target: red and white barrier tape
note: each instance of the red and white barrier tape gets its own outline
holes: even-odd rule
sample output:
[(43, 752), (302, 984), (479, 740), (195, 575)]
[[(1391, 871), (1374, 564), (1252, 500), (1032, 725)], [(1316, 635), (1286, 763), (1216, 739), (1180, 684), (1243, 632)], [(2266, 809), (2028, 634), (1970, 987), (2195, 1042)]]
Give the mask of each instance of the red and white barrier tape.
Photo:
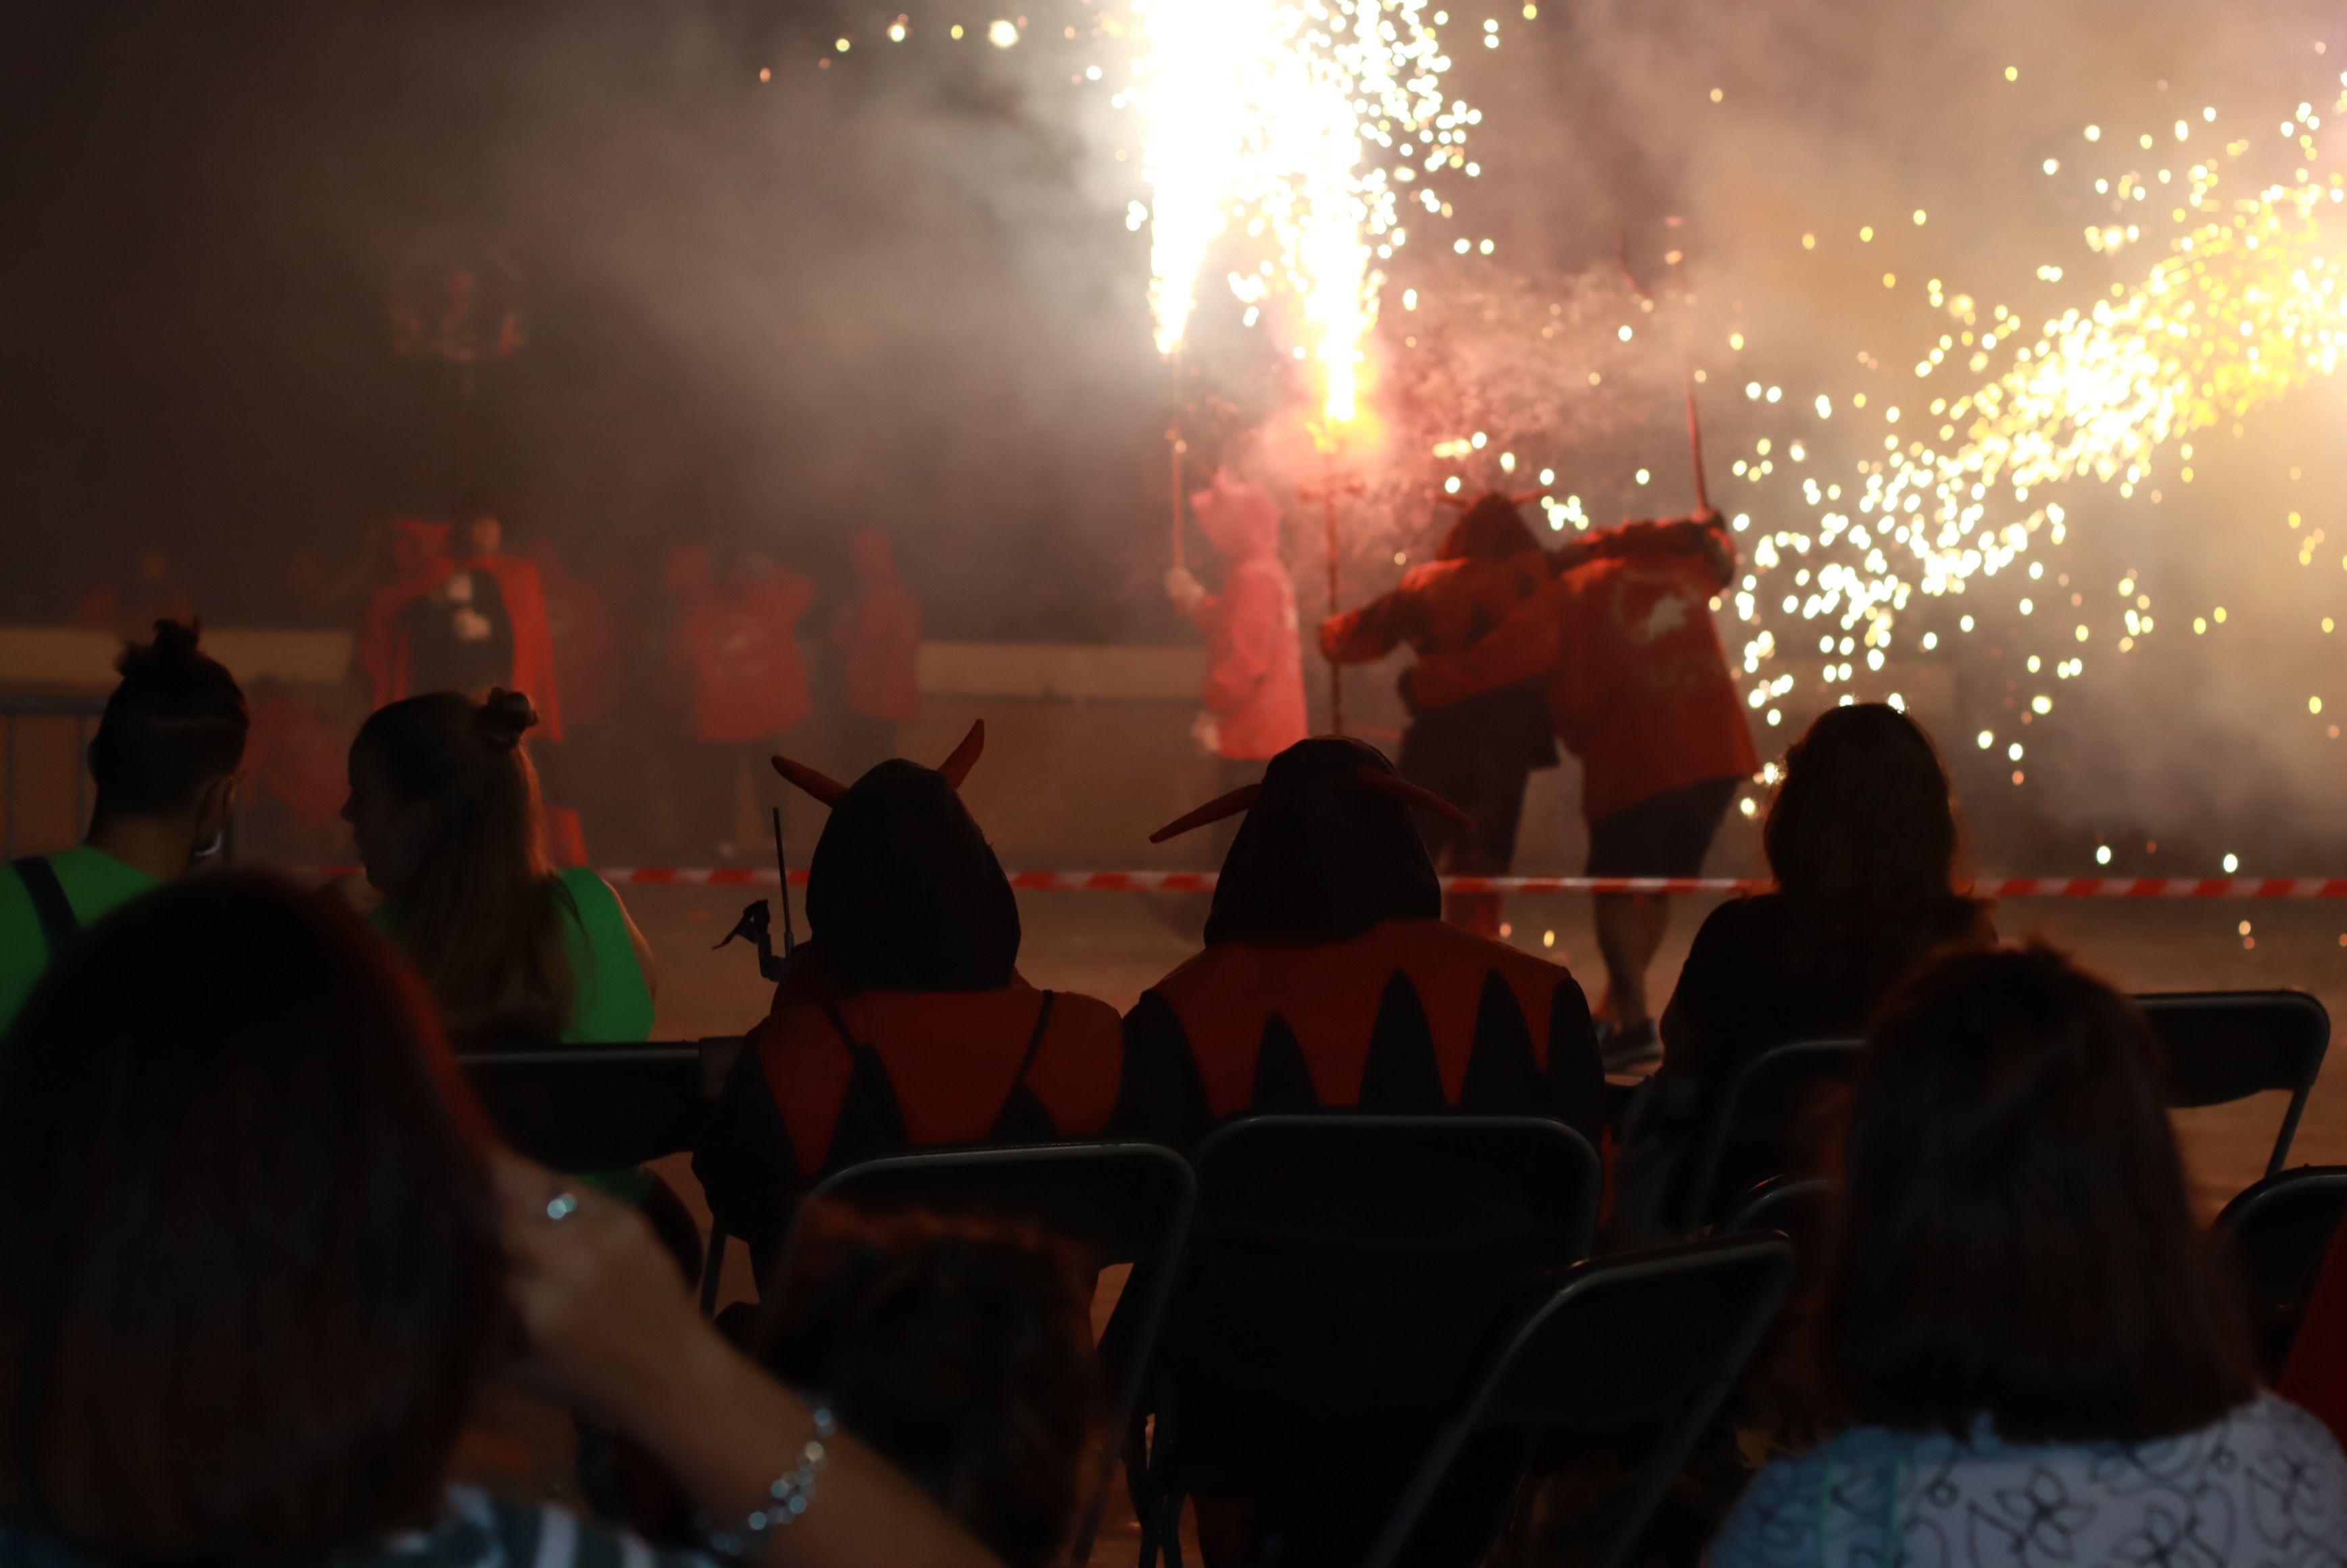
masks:
[[(1973, 881), (1966, 889), (1974, 896), (1993, 898), (2347, 899), (2347, 878), (1991, 878)], [(1459, 893), (1624, 894), (1731, 894), (1766, 891), (1768, 882), (1729, 878), (1673, 878), (1508, 876), (1445, 877), (1445, 889)], [(1198, 871), (1134, 870), (1127, 871), (1020, 871), (1009, 874), (1013, 888), (1029, 891), (1160, 893), (1203, 893), (1214, 890), (1216, 874)], [(774, 887), (779, 880), (774, 870), (752, 867), (603, 867), (600, 875), (616, 886)], [(326, 877), (354, 874), (356, 866), (297, 867), (297, 874)], [(789, 874), (792, 886), (804, 886), (807, 872), (796, 867)]]

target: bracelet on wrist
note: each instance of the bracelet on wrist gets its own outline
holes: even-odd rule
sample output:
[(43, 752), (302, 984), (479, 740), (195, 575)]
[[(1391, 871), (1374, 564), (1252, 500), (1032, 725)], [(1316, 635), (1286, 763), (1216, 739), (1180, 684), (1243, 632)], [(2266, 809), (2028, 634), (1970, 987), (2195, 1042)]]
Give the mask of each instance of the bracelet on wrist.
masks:
[(768, 1501), (732, 1526), (719, 1527), (702, 1515), (694, 1522), (704, 1543), (719, 1557), (742, 1563), (758, 1555), (769, 1532), (794, 1522), (808, 1509), (820, 1475), (828, 1466), (827, 1444), (838, 1430), (835, 1418), (827, 1406), (818, 1403), (809, 1410), (815, 1434), (805, 1444), (799, 1462), (778, 1477), (768, 1486)]

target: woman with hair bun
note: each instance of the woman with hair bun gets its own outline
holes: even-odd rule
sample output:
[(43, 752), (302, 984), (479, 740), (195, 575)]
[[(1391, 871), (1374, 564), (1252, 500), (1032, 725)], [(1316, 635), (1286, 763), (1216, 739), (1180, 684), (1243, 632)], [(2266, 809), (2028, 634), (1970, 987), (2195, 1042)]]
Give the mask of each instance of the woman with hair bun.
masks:
[(422, 972), (452, 1033), (465, 1040), (630, 1041), (650, 1038), (656, 980), (651, 954), (614, 889), (589, 868), (553, 869), (543, 839), (538, 778), (520, 741), (538, 718), (527, 695), (496, 688), (482, 701), (452, 691), (424, 693), (381, 707), (362, 726), (349, 754), (350, 795), (342, 814), (352, 827), (368, 882), (384, 899), (373, 917)]

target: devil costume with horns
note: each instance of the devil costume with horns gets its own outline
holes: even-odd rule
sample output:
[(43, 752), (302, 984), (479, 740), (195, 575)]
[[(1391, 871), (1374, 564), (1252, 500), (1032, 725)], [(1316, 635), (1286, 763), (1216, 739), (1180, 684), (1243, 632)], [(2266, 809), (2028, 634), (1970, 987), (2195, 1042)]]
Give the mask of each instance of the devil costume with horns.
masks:
[[(1394, 589), (1365, 607), (1329, 617), (1319, 628), (1319, 650), (1333, 663), (1374, 662), (1405, 641), (1422, 658), (1456, 652), (1475, 645), (1550, 581), (1550, 562), (1516, 508), (1520, 498), (1491, 491), (1469, 503), (1445, 536), (1436, 559), (1415, 566)], [(1512, 861), (1528, 774), (1558, 762), (1549, 721), (1545, 682), (1537, 676), (1415, 717), (1403, 737), (1398, 763), (1401, 775), (1460, 804), (1473, 820), (1465, 828), (1433, 815), (1419, 818), (1439, 868), (1457, 875), (1505, 875)], [(1452, 894), (1445, 902), (1450, 920), (1484, 936), (1498, 937), (1501, 901), (1494, 895)]]
[(718, 1220), (748, 1241), (763, 1269), (780, 1239), (798, 1193), (827, 1171), (910, 1147), (1096, 1135), (1108, 1127), (1122, 1081), (1122, 1041), (1116, 1012), (1092, 997), (1034, 989), (1015, 970), (1022, 930), (1015, 897), (994, 853), (957, 793), (984, 744), (980, 722), (937, 770), (897, 758), (879, 763), (848, 787), (784, 756), (772, 759), (782, 776), (833, 809), (812, 857), (805, 905), (814, 937), (797, 951), (720, 1100), (693, 1166)]
[(1245, 1111), (1331, 1107), (1554, 1115), (1600, 1143), (1606, 1112), (1590, 1009), (1580, 986), (1564, 968), (1442, 922), (1440, 882), (1409, 813), (1414, 806), (1461, 822), (1460, 808), (1399, 776), (1378, 750), (1351, 739), (1323, 737), (1297, 743), (1273, 760), (1264, 779), (1199, 808), (1152, 835), (1157, 842), (1242, 811), (1247, 813), (1221, 870), (1202, 951), (1145, 992), (1126, 1020), (1131, 1127), (1186, 1146), (1214, 1120)]

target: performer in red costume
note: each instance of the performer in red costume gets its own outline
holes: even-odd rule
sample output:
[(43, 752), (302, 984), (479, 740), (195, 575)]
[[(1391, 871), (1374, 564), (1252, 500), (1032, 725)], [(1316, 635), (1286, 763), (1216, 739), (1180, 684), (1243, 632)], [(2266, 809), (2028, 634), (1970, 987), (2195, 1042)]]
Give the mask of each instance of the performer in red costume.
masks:
[[(1435, 559), (1412, 568), (1396, 588), (1363, 608), (1329, 617), (1319, 629), (1319, 650), (1332, 663), (1371, 663), (1407, 641), (1420, 657), (1459, 651), (1481, 641), (1551, 580), (1550, 564), (1511, 496), (1492, 491), (1472, 500), (1449, 531)], [(1501, 875), (1511, 869), (1528, 772), (1556, 764), (1543, 679), (1535, 677), (1417, 716), (1404, 734), (1398, 764), (1401, 775), (1460, 805), (1473, 820), (1463, 828), (1430, 813), (1419, 818), (1440, 871), (1461, 875)], [(1488, 938), (1500, 935), (1501, 899), (1495, 895), (1450, 894), (1444, 902), (1446, 918)]]
[(412, 606), (427, 600), (456, 569), (448, 541), (450, 525), (416, 518), (398, 518), (393, 524), (394, 579), (374, 591), (365, 610), (354, 656), (369, 683), (372, 708), (380, 708), (418, 691), (436, 688), (417, 685), (414, 678), (414, 620), (408, 613)]
[(689, 684), (694, 788), (686, 792), (700, 802), (688, 830), (706, 835), (722, 860), (740, 856), (734, 826), (736, 794), (744, 762), (754, 768), (785, 732), (806, 718), (813, 708), (809, 684), (796, 638), (796, 626), (815, 600), (815, 584), (806, 575), (744, 550), (722, 574), (704, 548), (687, 547), (671, 555), (668, 577), (679, 610), (671, 633), (670, 656)]
[(805, 907), (813, 938), (799, 948), (721, 1099), (693, 1163), (717, 1219), (750, 1242), (763, 1277), (799, 1192), (826, 1171), (912, 1146), (1097, 1135), (1109, 1126), (1120, 1090), (1122, 1049), (1117, 1015), (1107, 1004), (1081, 994), (1037, 990), (1016, 972), (1021, 927), (1015, 897), (994, 853), (957, 794), (984, 743), (979, 723), (938, 770), (900, 759), (880, 763), (848, 787), (784, 756), (772, 759), (783, 777), (832, 808), (810, 863)]
[(1227, 782), (1235, 785), (1259, 775), (1264, 763), (1308, 733), (1293, 584), (1278, 554), (1279, 510), (1263, 487), (1218, 470), (1211, 486), (1189, 497), (1201, 527), (1228, 563), (1222, 593), (1211, 593), (1183, 567), (1172, 568), (1165, 579), (1169, 597), (1208, 637), (1208, 669), (1194, 733), (1207, 750), (1223, 759)]
[(1245, 812), (1214, 895), (1204, 950), (1146, 990), (1125, 1021), (1136, 1082), (1130, 1102), (1157, 1136), (1184, 1147), (1213, 1121), (1242, 1111), (1333, 1107), (1393, 1110), (1454, 1109), (1558, 1116), (1598, 1143), (1604, 1129), (1604, 1094), (1586, 998), (1567, 968), (1442, 921), (1439, 878), (1410, 815), (1414, 806), (1466, 825), (1464, 812), (1399, 776), (1378, 750), (1357, 740), (1324, 736), (1297, 743), (1273, 760), (1263, 780), (1203, 806), (1153, 835), (1153, 843)]
[[(1591, 876), (1695, 876), (1737, 786), (1758, 768), (1739, 694), (1707, 605), (1734, 578), (1734, 548), (1716, 512), (1666, 523), (1635, 522), (1573, 544), (1558, 555), (1559, 578), (1474, 648), (1421, 661), (1404, 675), (1403, 694), (1414, 712), (1430, 711), (1536, 676), (1547, 677), (1555, 733), (1582, 761)], [(1614, 1071), (1658, 1059), (1661, 1053), (1645, 979), (1668, 924), (1668, 902), (1658, 895), (1601, 895), (1596, 901), (1597, 929), (1609, 985), (1598, 1012), (1609, 1030), (1605, 1065)]]

